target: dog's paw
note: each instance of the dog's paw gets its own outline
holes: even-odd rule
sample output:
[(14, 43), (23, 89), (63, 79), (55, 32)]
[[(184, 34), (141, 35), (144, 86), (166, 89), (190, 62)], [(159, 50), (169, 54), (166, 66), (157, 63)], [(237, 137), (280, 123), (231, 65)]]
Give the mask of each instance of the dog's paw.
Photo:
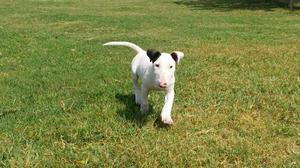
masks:
[(140, 109), (141, 112), (143, 113), (147, 113), (149, 110), (149, 105), (147, 104), (141, 104)]
[(135, 101), (136, 105), (141, 105), (141, 103), (140, 99), (136, 98), (135, 97)]
[(171, 116), (166, 116), (162, 115), (161, 118), (163, 123), (168, 125), (172, 125), (173, 124), (173, 120), (172, 120)]
[(141, 99), (138, 93), (135, 93), (135, 102), (137, 105), (141, 105)]

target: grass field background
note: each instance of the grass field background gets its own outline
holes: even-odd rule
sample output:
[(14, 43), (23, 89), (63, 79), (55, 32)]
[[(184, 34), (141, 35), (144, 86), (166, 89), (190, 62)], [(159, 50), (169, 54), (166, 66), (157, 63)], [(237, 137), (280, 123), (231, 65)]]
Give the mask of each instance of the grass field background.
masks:
[[(215, 1), (145, 0), (0, 0), (0, 156), (0, 167), (71, 167), (75, 166), (116, 167), (227, 167), (231, 166), (246, 167), (298, 167), (300, 162), (300, 10), (288, 11), (284, 5), (277, 3), (249, 3), (245, 0), (233, 5), (227, 1)], [(185, 57), (177, 68), (177, 77), (175, 101), (172, 113), (175, 124), (168, 129), (157, 122), (163, 103), (163, 94), (156, 92), (150, 93), (151, 112), (146, 116), (140, 116), (138, 107), (134, 105), (133, 89), (130, 79), (130, 63), (135, 53), (130, 49), (119, 47), (102, 47), (103, 42), (121, 40), (133, 42), (146, 49), (153, 48), (166, 52), (177, 50), (185, 52)]]

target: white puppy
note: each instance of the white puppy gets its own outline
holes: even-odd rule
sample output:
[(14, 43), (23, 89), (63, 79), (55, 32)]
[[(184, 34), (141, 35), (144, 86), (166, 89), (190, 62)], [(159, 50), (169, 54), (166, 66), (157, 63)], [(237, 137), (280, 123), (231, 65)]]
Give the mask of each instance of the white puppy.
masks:
[[(166, 53), (161, 53), (153, 49), (150, 49), (146, 51), (134, 44), (129, 42), (109, 42), (104, 44), (104, 46), (110, 45), (111, 46), (126, 46), (134, 49), (137, 53), (132, 62), (131, 66), (133, 85), (134, 85), (135, 99), (136, 103), (140, 105), (141, 112), (148, 112), (149, 108), (148, 101), (148, 94), (150, 90), (161, 90), (166, 92), (165, 103), (161, 113), (161, 118), (163, 123), (168, 124), (172, 124), (171, 112), (174, 98), (175, 72), (175, 66), (184, 56), (183, 52), (176, 51), (170, 54)], [(142, 82), (141, 89), (138, 84), (138, 80), (140, 78)]]

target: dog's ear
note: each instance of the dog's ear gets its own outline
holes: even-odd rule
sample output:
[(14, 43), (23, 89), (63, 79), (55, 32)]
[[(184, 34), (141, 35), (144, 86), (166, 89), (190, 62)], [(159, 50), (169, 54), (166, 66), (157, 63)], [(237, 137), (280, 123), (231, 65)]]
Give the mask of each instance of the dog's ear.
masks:
[(176, 63), (177, 64), (179, 64), (179, 61), (184, 57), (184, 53), (179, 51), (175, 51), (171, 53), (171, 56)]
[(150, 62), (154, 63), (160, 56), (162, 54), (158, 51), (153, 49), (148, 49), (147, 51), (147, 55), (150, 59)]

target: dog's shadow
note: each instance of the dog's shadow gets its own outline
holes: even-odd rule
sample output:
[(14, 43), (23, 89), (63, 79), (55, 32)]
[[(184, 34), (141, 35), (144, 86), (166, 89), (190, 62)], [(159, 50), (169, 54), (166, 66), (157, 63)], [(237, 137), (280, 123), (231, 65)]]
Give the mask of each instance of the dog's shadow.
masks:
[(117, 111), (117, 114), (121, 117), (131, 122), (140, 127), (144, 126), (146, 124), (148, 116), (152, 114), (153, 114), (153, 108), (150, 104), (149, 108), (149, 112), (144, 114), (140, 112), (140, 108), (139, 105), (135, 104), (135, 98), (134, 94), (119, 94), (119, 93), (114, 96), (127, 107), (123, 108), (125, 109), (121, 109)]
[[(133, 123), (139, 127), (141, 128), (142, 127), (146, 124), (148, 117), (154, 113), (154, 111), (153, 106), (149, 105), (149, 112), (144, 114), (140, 112), (140, 106), (135, 104), (135, 95), (133, 94), (116, 94), (115, 97), (127, 107), (124, 109), (118, 110), (117, 113), (119, 116)], [(169, 128), (169, 125), (167, 125), (161, 122), (160, 116), (157, 116), (155, 122), (154, 120), (153, 126), (158, 129), (165, 128)]]

